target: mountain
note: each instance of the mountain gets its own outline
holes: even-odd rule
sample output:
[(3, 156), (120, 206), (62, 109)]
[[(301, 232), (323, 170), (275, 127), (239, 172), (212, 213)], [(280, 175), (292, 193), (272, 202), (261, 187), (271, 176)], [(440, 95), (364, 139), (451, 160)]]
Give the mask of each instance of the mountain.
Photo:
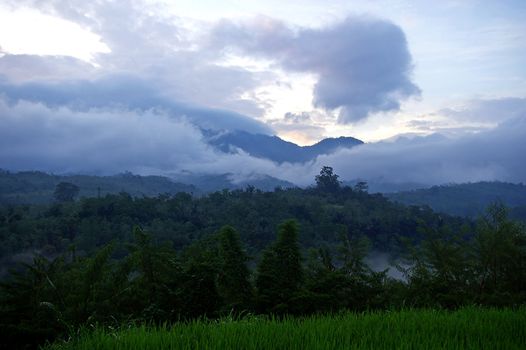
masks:
[(457, 184), (434, 186), (430, 188), (394, 193), (386, 193), (385, 196), (397, 202), (408, 205), (429, 205), (433, 210), (453, 215), (475, 217), (484, 212), (488, 205), (497, 201), (501, 202), (512, 209), (511, 214), (517, 218), (522, 218), (520, 213), (525, 211), (518, 208), (526, 206), (526, 185), (500, 182), (476, 182), (478, 183)]
[(53, 195), (56, 185), (61, 182), (71, 182), (80, 188), (79, 197), (94, 197), (122, 192), (126, 192), (135, 197), (154, 196), (167, 193), (172, 195), (180, 192), (184, 192), (202, 195), (207, 193), (225, 189), (244, 189), (250, 186), (263, 191), (273, 191), (276, 187), (287, 188), (295, 187), (291, 183), (268, 176), (255, 174), (243, 180), (238, 180), (231, 174), (218, 174), (210, 175), (186, 173), (174, 175), (170, 177), (158, 176), (143, 176), (126, 173), (110, 176), (80, 175), (55, 175), (37, 171), (11, 172), (0, 169), (0, 204), (40, 204), (49, 203), (54, 200)]
[(0, 170), (0, 203), (18, 204), (23, 203), (48, 203), (53, 201), (53, 195), (56, 185), (61, 182), (71, 182), (80, 188), (79, 197), (91, 197), (122, 192), (126, 192), (134, 196), (156, 196), (163, 193), (174, 194), (180, 192), (198, 192), (194, 186), (175, 182), (167, 177), (157, 176), (140, 176), (127, 173), (110, 176), (76, 175), (55, 175), (37, 171), (28, 171), (16, 173)]
[(261, 134), (254, 134), (243, 131), (231, 131), (219, 133), (207, 130), (204, 133), (208, 143), (224, 153), (232, 153), (240, 149), (254, 157), (263, 158), (271, 160), (280, 163), (286, 162), (295, 163), (304, 163), (314, 159), (319, 155), (332, 153), (341, 148), (351, 148), (363, 144), (363, 141), (350, 137), (327, 138), (313, 145), (307, 146), (300, 146), (282, 139), (276, 136), (272, 136)]

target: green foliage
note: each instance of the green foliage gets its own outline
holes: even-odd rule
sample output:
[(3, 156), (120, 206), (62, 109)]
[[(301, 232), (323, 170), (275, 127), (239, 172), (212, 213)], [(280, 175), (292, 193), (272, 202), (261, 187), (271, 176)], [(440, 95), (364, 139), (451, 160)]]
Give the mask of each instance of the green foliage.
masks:
[(452, 232), (449, 226), (443, 225), (437, 229), (427, 227), (423, 228), (423, 239), (416, 245), (412, 245), (408, 251), (407, 267), (405, 271), (408, 279), (407, 300), (410, 305), (417, 306), (456, 308), (460, 305), (475, 303), (487, 305), (517, 305), (526, 302), (526, 231), (523, 225), (508, 219), (506, 208), (498, 203), (489, 207), (486, 215), (480, 218), (474, 232)]
[(524, 302), (526, 298), (526, 234), (523, 226), (508, 219), (508, 211), (503, 205), (496, 204), (489, 207), (487, 214), (479, 220), (476, 233), (474, 252), (479, 278), (480, 297), (494, 304), (500, 304), (503, 298), (509, 299), (520, 294), (520, 302)]
[(423, 239), (420, 245), (409, 250), (409, 271), (408, 275), (409, 285), (407, 299), (409, 304), (414, 306), (439, 307), (453, 308), (463, 304), (475, 302), (473, 292), (467, 292), (474, 289), (473, 280), (476, 276), (473, 270), (474, 265), (471, 242), (460, 233), (452, 233), (447, 225), (436, 228), (422, 228)]
[(499, 349), (503, 350), (522, 349), (526, 341), (526, 310), (466, 308), (453, 312), (426, 310), (407, 310), (398, 312), (350, 313), (328, 316), (316, 316), (305, 318), (288, 318), (281, 320), (269, 318), (250, 318), (239, 320), (199, 321), (171, 326), (151, 327), (139, 326), (117, 330), (99, 327), (93, 331), (85, 330), (79, 338), (64, 343), (60, 342), (46, 348), (56, 350), (76, 349), (81, 350), (102, 349), (239, 349), (387, 349)]
[(40, 257), (35, 257), (33, 264), (24, 266), (25, 272), (13, 272), (10, 281), (0, 284), (0, 329), (2, 329), (2, 336), (0, 340), (0, 347), (24, 348), (25, 344), (38, 344), (55, 338), (59, 334), (67, 330), (68, 324), (64, 320), (60, 308), (64, 298), (57, 286), (57, 277), (62, 268), (63, 261), (58, 259), (52, 262)]
[[(345, 187), (332, 192), (320, 188), (279, 190), (269, 193), (250, 188), (245, 190), (217, 192), (204, 197), (194, 197), (185, 193), (169, 196), (136, 198), (126, 193), (44, 206), (0, 206), (0, 257), (10, 258), (9, 253), (25, 251), (34, 258), (33, 264), (15, 265), (17, 270), (5, 276), (0, 288), (0, 347), (13, 344), (21, 348), (60, 338), (73, 337), (80, 328), (92, 325), (107, 327), (134, 324), (168, 325), (203, 318), (220, 319), (226, 315), (235, 319), (251, 313), (277, 315), (284, 320), (291, 315), (306, 315), (346, 311), (389, 310), (411, 307), (425, 307), (454, 309), (473, 304), (514, 307), (526, 303), (526, 232), (524, 226), (510, 220), (504, 207), (495, 205), (477, 222), (436, 214), (426, 207), (405, 207), (390, 202), (381, 196)], [(396, 280), (388, 276), (388, 270), (367, 265), (378, 251), (390, 251), (392, 259), (401, 258), (398, 265), (406, 279)], [(252, 262), (244, 246), (256, 257)], [(325, 172), (337, 180), (330, 168)]]
[(159, 322), (171, 319), (176, 319), (178, 315), (176, 308), (180, 306), (180, 298), (176, 290), (177, 284), (182, 277), (182, 268), (179, 263), (175, 252), (167, 245), (154, 245), (149, 235), (138, 226), (134, 226), (133, 231), (135, 242), (126, 246), (130, 254), (124, 260), (123, 268), (127, 271), (130, 281), (126, 292), (127, 300), (124, 306), (128, 315), (150, 321)]
[(329, 193), (313, 189), (291, 189), (272, 192), (264, 192), (251, 188), (245, 190), (216, 192), (206, 196), (194, 197), (186, 193), (179, 193), (173, 196), (146, 197), (138, 198), (125, 193), (92, 198), (84, 198), (75, 202), (41, 206), (0, 206), (0, 259), (25, 251), (35, 251), (50, 257), (67, 251), (72, 244), (76, 246), (78, 253), (92, 254), (96, 249), (114, 241), (118, 244), (131, 243), (133, 236), (130, 232), (135, 224), (150, 232), (154, 241), (171, 243), (174, 249), (181, 250), (200, 238), (212, 235), (225, 225), (235, 226), (249, 254), (256, 256), (272, 241), (275, 227), (288, 218), (295, 218), (303, 230), (298, 242), (305, 247), (316, 247), (326, 244), (333, 250), (339, 243), (339, 233), (343, 228), (354, 235), (361, 235), (370, 239), (372, 249), (397, 252), (399, 248), (399, 237), (415, 235), (422, 222), (428, 226), (435, 227), (442, 219), (456, 229), (467, 221), (438, 214), (419, 208), (408, 208), (390, 202), (382, 196), (358, 192), (342, 186), (336, 193)]
[(526, 252), (525, 228), (508, 220), (504, 208), (496, 206), (489, 209), (487, 217), (481, 219), (475, 231), (452, 231), (444, 222), (439, 228), (422, 226), (421, 237), (414, 237), (405, 260), (406, 281), (388, 278), (386, 271), (374, 272), (365, 262), (369, 246), (367, 238), (340, 230), (341, 242), (335, 259), (330, 247), (311, 248), (304, 265), (298, 240), (297, 221), (289, 220), (280, 225), (277, 238), (261, 255), (255, 276), (255, 293), (251, 284), (251, 271), (247, 268), (248, 258), (244, 252), (237, 232), (230, 226), (223, 227), (218, 233), (197, 241), (178, 254), (168, 245), (155, 242), (152, 236), (136, 225), (133, 229), (134, 240), (125, 250), (114, 243), (100, 248), (91, 256), (78, 257), (74, 249), (51, 261), (41, 257), (9, 277), (0, 287), (0, 325), (4, 331), (2, 344), (34, 345), (61, 336), (66, 338), (74, 335), (79, 327), (96, 324), (114, 327), (132, 322), (162, 324), (205, 317), (216, 318), (226, 314), (237, 317), (247, 311), (280, 315), (304, 315), (345, 310), (397, 309), (405, 306), (455, 309), (470, 304), (516, 306), (525, 304), (526, 289), (524, 267)]
[(351, 237), (343, 232), (340, 235), (341, 244), (339, 247), (339, 251), (342, 263), (342, 269), (345, 273), (359, 277), (370, 271), (364, 261), (364, 259), (370, 251), (370, 241), (365, 236)]

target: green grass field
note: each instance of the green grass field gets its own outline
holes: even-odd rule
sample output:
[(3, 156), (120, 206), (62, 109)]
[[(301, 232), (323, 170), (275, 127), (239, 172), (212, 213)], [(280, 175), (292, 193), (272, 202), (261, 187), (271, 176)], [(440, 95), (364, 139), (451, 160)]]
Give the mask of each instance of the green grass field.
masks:
[(101, 349), (507, 349), (526, 349), (526, 308), (515, 310), (507, 310), (467, 308), (452, 312), (431, 310), (415, 310), (356, 314), (350, 313), (339, 315), (279, 320), (253, 317), (237, 321), (226, 320), (218, 321), (198, 321), (166, 327), (152, 327), (140, 326), (115, 331), (100, 328), (93, 331), (87, 331), (78, 339), (51, 345), (46, 349), (84, 349), (88, 350)]

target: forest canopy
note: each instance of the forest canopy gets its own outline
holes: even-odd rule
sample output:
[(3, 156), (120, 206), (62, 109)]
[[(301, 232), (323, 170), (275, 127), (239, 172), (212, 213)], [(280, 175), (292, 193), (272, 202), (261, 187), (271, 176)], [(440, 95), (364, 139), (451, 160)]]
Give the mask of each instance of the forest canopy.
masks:
[[(63, 337), (88, 324), (116, 326), (132, 322), (162, 324), (205, 317), (212, 319), (229, 315), (236, 317), (247, 314), (302, 315), (343, 311), (382, 310), (415, 307), (455, 309), (465, 305), (518, 306), (526, 302), (526, 233), (523, 225), (508, 218), (508, 209), (496, 203), (476, 221), (436, 213), (426, 206), (407, 207), (391, 202), (382, 196), (367, 193), (365, 184), (353, 188), (341, 185), (332, 170), (324, 168), (317, 179), (318, 186), (306, 189), (279, 189), (266, 193), (251, 187), (244, 190), (226, 190), (199, 197), (184, 193), (139, 198), (123, 193), (44, 205), (6, 206), (1, 209), (0, 236), (2, 243), (0, 252), (6, 268), (0, 287), (0, 325), (5, 331), (2, 340), (5, 344), (33, 345)], [(387, 254), (392, 263), (377, 264), (370, 258), (379, 253)]]

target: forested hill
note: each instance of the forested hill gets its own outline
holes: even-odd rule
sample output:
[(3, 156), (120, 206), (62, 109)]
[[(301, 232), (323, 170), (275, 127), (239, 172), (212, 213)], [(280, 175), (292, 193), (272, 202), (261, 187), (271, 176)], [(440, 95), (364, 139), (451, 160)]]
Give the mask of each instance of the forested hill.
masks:
[(0, 170), (0, 203), (11, 204), (35, 204), (52, 203), (54, 199), (54, 192), (58, 183), (67, 182), (76, 185), (79, 189), (78, 197), (93, 197), (126, 192), (133, 196), (156, 196), (162, 193), (174, 194), (180, 192), (198, 192), (194, 186), (172, 181), (168, 178), (159, 176), (140, 176), (126, 173), (110, 176), (78, 175), (55, 175), (37, 171), (11, 172)]
[(439, 186), (435, 186), (428, 189), (422, 189), (385, 194), (387, 197), (395, 201), (408, 205), (428, 205), (435, 211), (461, 216), (474, 217), (481, 215), (489, 204), (498, 201), (511, 208), (511, 216), (520, 219), (526, 219), (526, 186), (522, 184), (516, 184), (500, 182), (477, 182), (479, 183), (456, 184)]
[(55, 175), (37, 171), (11, 172), (0, 169), (0, 204), (48, 204), (54, 201), (54, 192), (58, 184), (62, 182), (70, 183), (78, 187), (79, 192), (75, 194), (78, 198), (103, 196), (107, 194), (114, 194), (125, 192), (135, 197), (146, 196), (153, 197), (163, 194), (172, 195), (181, 192), (191, 193), (195, 195), (199, 195), (223, 189), (239, 189), (251, 186), (261, 190), (270, 191), (277, 187), (293, 187), (293, 184), (265, 175), (255, 175), (242, 181), (232, 181), (230, 174), (220, 174), (214, 175), (183, 173), (174, 175), (170, 178), (162, 176), (140, 176), (128, 172), (110, 176), (82, 175)]
[(342, 236), (367, 237), (375, 249), (392, 252), (396, 250), (401, 237), (414, 236), (422, 224), (432, 227), (448, 224), (457, 229), (466, 221), (443, 215), (434, 214), (431, 210), (417, 207), (407, 207), (390, 201), (378, 194), (373, 195), (348, 187), (335, 189), (290, 189), (265, 192), (252, 188), (231, 191), (226, 190), (199, 197), (184, 193), (154, 197), (133, 197), (125, 193), (115, 194), (41, 206), (0, 206), (0, 258), (24, 251), (43, 251), (53, 254), (62, 252), (74, 245), (78, 251), (89, 252), (111, 241), (126, 242), (130, 239), (133, 226), (139, 225), (152, 235), (156, 242), (169, 242), (175, 249), (181, 249), (196, 240), (211, 235), (227, 224), (236, 228), (250, 251), (256, 254), (273, 240), (278, 224), (289, 218), (297, 219), (300, 226), (300, 242), (304, 248), (324, 245), (335, 246)]
[[(56, 203), (43, 205), (0, 205), (0, 330), (0, 348), (34, 348), (48, 341), (71, 338), (96, 325), (113, 329), (126, 328), (131, 324), (166, 325), (186, 320), (253, 315), (306, 315), (354, 310), (392, 310), (417, 307), (453, 309), (464, 305), (515, 306), (524, 305), (526, 293), (526, 254), (524, 225), (508, 220), (504, 206), (492, 206), (484, 220), (473, 221), (434, 212), (428, 207), (406, 206), (393, 202), (379, 194), (369, 194), (363, 181), (352, 187), (342, 186), (330, 167), (323, 167), (313, 188), (293, 188), (264, 192), (253, 187), (240, 190), (225, 190), (200, 196), (182, 192), (154, 197), (134, 196), (124, 193), (72, 200), (75, 185), (66, 183), (57, 186)], [(388, 275), (388, 262), (371, 261), (371, 250), (395, 258), (404, 279), (395, 279)]]

